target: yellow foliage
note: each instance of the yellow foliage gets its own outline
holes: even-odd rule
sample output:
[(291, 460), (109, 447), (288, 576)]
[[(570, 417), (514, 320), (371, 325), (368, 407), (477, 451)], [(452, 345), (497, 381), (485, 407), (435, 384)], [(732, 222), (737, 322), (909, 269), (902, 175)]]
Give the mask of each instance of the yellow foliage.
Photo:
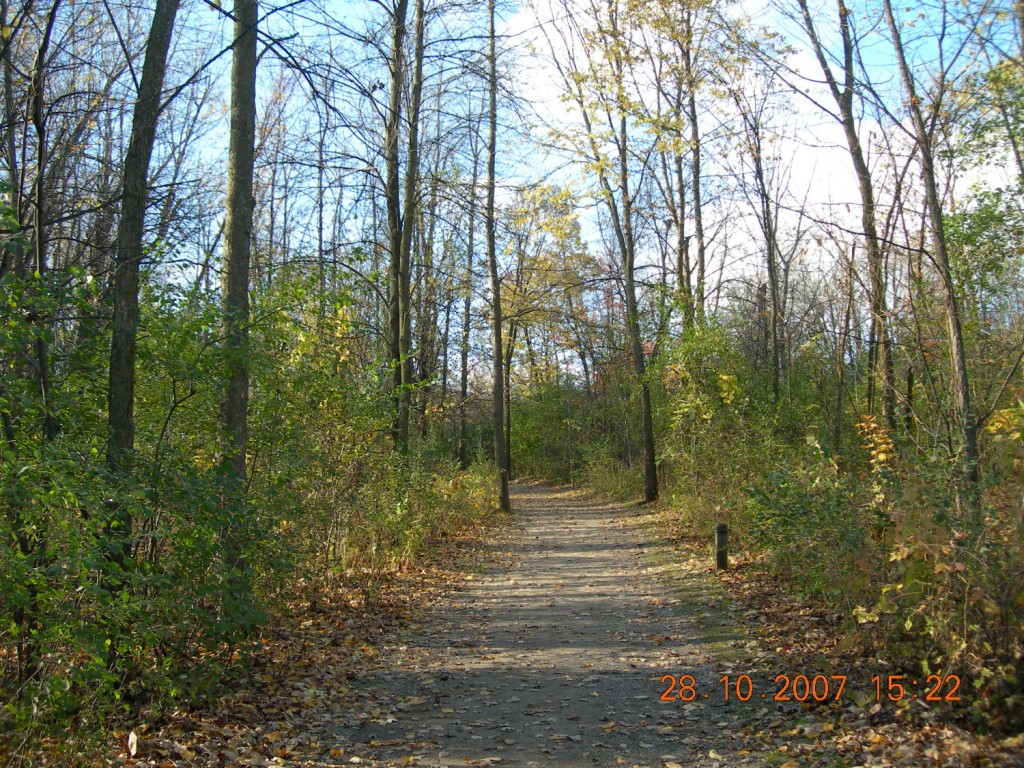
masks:
[(998, 439), (1004, 439), (1014, 436), (1020, 436), (1024, 430), (1024, 404), (1018, 403), (1018, 407), (998, 410), (994, 412), (985, 427), (986, 431)]
[(723, 402), (728, 404), (733, 402), (740, 391), (738, 380), (735, 375), (725, 374), (718, 374), (717, 377), (721, 397)]
[(872, 472), (877, 473), (892, 469), (896, 455), (895, 445), (887, 429), (877, 422), (873, 416), (868, 415), (857, 427), (865, 439), (865, 445), (870, 461)]

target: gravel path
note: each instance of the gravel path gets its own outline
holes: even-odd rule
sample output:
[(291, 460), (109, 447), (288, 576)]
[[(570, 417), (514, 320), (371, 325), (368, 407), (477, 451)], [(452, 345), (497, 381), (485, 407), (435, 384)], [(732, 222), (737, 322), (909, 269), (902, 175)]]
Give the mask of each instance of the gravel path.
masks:
[[(752, 748), (749, 735), (759, 722), (791, 726), (797, 714), (759, 695), (771, 689), (769, 676), (744, 667), (751, 640), (736, 628), (729, 605), (719, 599), (709, 575), (665, 567), (669, 556), (641, 521), (642, 512), (597, 501), (593, 497), (539, 485), (517, 485), (512, 491), (519, 524), (507, 543), (509, 563), (491, 568), (431, 615), (388, 641), (375, 668), (360, 672), (352, 687), (361, 692), (364, 706), (331, 734), (339, 764), (442, 766), (488, 765), (527, 766), (759, 766), (784, 762), (777, 751), (767, 763), (761, 749)], [(751, 702), (724, 701), (722, 673), (752, 674), (756, 688)], [(690, 703), (661, 701), (665, 674), (694, 676), (695, 699)]]

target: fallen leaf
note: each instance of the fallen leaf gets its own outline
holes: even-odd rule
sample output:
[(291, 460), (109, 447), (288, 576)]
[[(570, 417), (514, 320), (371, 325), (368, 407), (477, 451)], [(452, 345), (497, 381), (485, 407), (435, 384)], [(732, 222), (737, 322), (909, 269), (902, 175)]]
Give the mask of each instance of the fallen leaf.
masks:
[(138, 747), (139, 739), (136, 731), (133, 730), (129, 732), (127, 739), (127, 749), (129, 757), (134, 758), (138, 752)]

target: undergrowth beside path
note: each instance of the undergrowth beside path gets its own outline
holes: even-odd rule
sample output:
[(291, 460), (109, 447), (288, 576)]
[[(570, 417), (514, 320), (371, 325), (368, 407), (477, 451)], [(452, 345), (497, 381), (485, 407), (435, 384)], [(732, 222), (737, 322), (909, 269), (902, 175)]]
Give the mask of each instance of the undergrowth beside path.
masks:
[[(627, 505), (587, 493), (530, 482), (513, 486), (514, 518), (498, 519), (449, 540), (429, 559), (388, 574), (378, 573), (372, 589), (355, 581), (329, 589), (297, 590), (215, 694), (189, 708), (159, 713), (142, 710), (108, 735), (100, 748), (76, 750), (51, 743), (22, 759), (21, 765), (74, 767), (201, 768), (371, 766), (643, 766), (743, 767), (1024, 765), (1022, 740), (972, 735), (945, 706), (876, 700), (870, 677), (898, 672), (844, 637), (844, 619), (822, 602), (800, 599), (743, 560), (726, 572), (713, 571), (707, 538), (681, 529), (667, 508)], [(779, 676), (827, 676), (833, 694), (818, 704), (792, 687), (779, 698)], [(846, 676), (846, 689), (836, 693), (838, 677)]]
[[(925, 675), (899, 666), (870, 626), (859, 625), (832, 600), (799, 594), (795, 585), (773, 574), (764, 559), (745, 553), (731, 560), (729, 570), (714, 569), (713, 534), (697, 530), (692, 518), (682, 517), (668, 505), (655, 505), (648, 520), (673, 547), (676, 568), (713, 575), (737, 607), (736, 614), (749, 635), (759, 638), (758, 655), (747, 658), (747, 664), (772, 659), (791, 684), (799, 676), (844, 675), (850, 688), (842, 702), (816, 702), (811, 694), (803, 706), (833, 719), (825, 737), (847, 758), (842, 765), (953, 766), (1024, 766), (1024, 735), (1001, 737), (979, 733), (963, 700), (951, 701), (952, 680), (925, 682)], [(936, 695), (941, 701), (924, 700), (940, 681)], [(975, 681), (959, 680), (963, 690)]]

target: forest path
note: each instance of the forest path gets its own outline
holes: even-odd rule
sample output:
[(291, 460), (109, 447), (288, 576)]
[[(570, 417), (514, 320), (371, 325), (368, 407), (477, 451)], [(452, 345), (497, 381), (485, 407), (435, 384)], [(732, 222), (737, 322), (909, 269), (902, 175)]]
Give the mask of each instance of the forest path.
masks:
[[(364, 702), (347, 721), (324, 726), (324, 743), (334, 743), (338, 764), (445, 766), (483, 765), (532, 766), (742, 766), (783, 765), (793, 753), (776, 739), (754, 741), (750, 736), (764, 726), (777, 733), (795, 726), (800, 712), (772, 701), (771, 675), (747, 668), (755, 642), (740, 632), (729, 605), (709, 573), (670, 567), (669, 549), (643, 521), (643, 511), (602, 501), (588, 495), (541, 485), (516, 485), (512, 503), (518, 515), (516, 529), (506, 544), (513, 564), (492, 567), (432, 613), (386, 640), (374, 668), (362, 670), (352, 684)], [(664, 674), (694, 676), (696, 699), (690, 703), (661, 701)], [(724, 701), (722, 674), (753, 676), (755, 695), (749, 702)]]

